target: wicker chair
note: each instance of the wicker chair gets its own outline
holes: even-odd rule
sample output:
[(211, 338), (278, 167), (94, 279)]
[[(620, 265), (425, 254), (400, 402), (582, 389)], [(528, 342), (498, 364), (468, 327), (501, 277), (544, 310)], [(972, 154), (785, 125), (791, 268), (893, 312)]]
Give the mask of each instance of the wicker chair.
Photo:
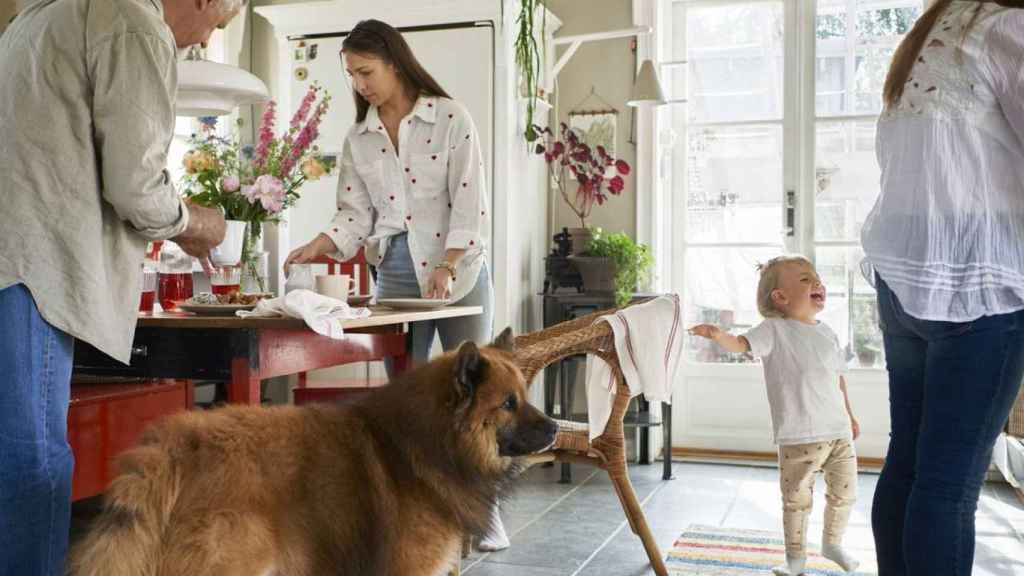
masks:
[(626, 461), (623, 419), (631, 398), (631, 392), (623, 376), (615, 347), (613, 330), (607, 322), (594, 322), (599, 317), (616, 311), (606, 310), (587, 315), (543, 330), (516, 338), (516, 358), (527, 382), (531, 382), (545, 367), (566, 357), (582, 354), (594, 354), (608, 363), (616, 379), (616, 394), (610, 418), (602, 434), (590, 442), (589, 427), (584, 423), (559, 421), (559, 431), (554, 445), (548, 452), (527, 458), (528, 464), (550, 461), (560, 461), (592, 464), (605, 470), (609, 475), (633, 532), (640, 537), (655, 573), (661, 576), (667, 576), (667, 569), (630, 481)]

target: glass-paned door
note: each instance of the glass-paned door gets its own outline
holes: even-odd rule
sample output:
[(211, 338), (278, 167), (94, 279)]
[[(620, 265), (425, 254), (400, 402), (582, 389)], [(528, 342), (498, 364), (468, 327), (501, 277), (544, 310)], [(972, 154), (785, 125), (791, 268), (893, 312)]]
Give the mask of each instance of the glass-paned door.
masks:
[(879, 193), (880, 173), (875, 153), (875, 128), (881, 108), (883, 84), (895, 49), (923, 12), (923, 0), (817, 0), (815, 19), (815, 152), (813, 196), (814, 258), (828, 289), (829, 304), (823, 317), (838, 333), (851, 367), (882, 368), (884, 364), (881, 334), (877, 326), (877, 309), (873, 287), (862, 277), (859, 265), (864, 256), (859, 246), (860, 230)]
[[(787, 144), (794, 132), (786, 127), (792, 116), (786, 79), (793, 74), (792, 64), (786, 64), (793, 39), (792, 2), (788, 0), (673, 2), (667, 18), (672, 33), (663, 39), (662, 51), (670, 61), (661, 69), (672, 96), (686, 98), (686, 106), (673, 106), (666, 114), (674, 146), (666, 153), (670, 185), (674, 198), (675, 249), (682, 257), (683, 294), (688, 325), (709, 322), (738, 333), (760, 321), (755, 304), (757, 264), (784, 251), (784, 203), (788, 175), (796, 158), (789, 155)], [(747, 356), (730, 354), (700, 338), (688, 338), (687, 355), (690, 361), (702, 363), (738, 363), (751, 361)]]

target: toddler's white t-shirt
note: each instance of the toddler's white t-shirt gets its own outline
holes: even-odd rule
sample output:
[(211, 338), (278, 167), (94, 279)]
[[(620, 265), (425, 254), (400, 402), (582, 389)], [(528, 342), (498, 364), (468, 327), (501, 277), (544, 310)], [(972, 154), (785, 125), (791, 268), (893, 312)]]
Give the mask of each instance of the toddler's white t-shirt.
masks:
[(839, 382), (839, 376), (846, 368), (836, 334), (825, 323), (808, 324), (795, 320), (779, 318), (768, 318), (743, 335), (749, 342), (752, 354), (762, 360), (773, 426), (774, 442), (779, 445), (803, 444), (841, 439), (852, 440), (852, 429)]

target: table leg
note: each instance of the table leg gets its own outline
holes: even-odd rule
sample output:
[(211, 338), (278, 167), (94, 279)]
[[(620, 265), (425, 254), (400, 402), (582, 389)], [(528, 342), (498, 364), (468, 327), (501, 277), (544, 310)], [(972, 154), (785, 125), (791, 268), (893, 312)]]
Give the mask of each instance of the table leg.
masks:
[(674, 479), (672, 472), (672, 408), (671, 404), (662, 402), (662, 421), (663, 443), (663, 480), (670, 480)]
[(555, 365), (547, 365), (544, 370), (544, 406), (545, 414), (549, 416), (554, 416), (554, 402), (558, 380), (558, 367)]
[[(638, 462), (641, 464), (650, 464), (649, 435), (649, 426), (641, 426), (639, 435), (640, 439), (640, 443), (638, 449)], [(639, 417), (650, 412), (650, 403), (641, 397), (637, 397)]]
[[(559, 372), (560, 418), (564, 420), (571, 420), (571, 406), (569, 406), (569, 389), (572, 384), (569, 380), (568, 371), (566, 360), (559, 361)], [(565, 484), (571, 483), (571, 466), (568, 462), (563, 462), (561, 468), (561, 476), (559, 482)]]
[(403, 374), (413, 369), (413, 358), (411, 353), (412, 347), (412, 338), (411, 331), (404, 331), (405, 345), (402, 355), (391, 356), (395, 376)]
[(232, 359), (232, 368), (231, 373), (232, 379), (227, 392), (227, 402), (233, 404), (242, 404), (259, 405), (261, 400), (260, 378), (254, 373), (250, 367), (249, 359), (244, 357), (237, 357)]

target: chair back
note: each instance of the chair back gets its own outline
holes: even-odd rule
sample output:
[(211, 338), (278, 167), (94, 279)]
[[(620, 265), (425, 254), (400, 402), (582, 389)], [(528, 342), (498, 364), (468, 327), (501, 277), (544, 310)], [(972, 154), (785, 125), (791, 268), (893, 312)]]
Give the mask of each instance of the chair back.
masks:
[(341, 262), (327, 256), (322, 256), (311, 262), (315, 264), (327, 265), (327, 272), (329, 275), (340, 274), (348, 275), (356, 279), (356, 294), (365, 295), (370, 295), (369, 276), (369, 266), (365, 258), (365, 249), (361, 248), (354, 258)]

